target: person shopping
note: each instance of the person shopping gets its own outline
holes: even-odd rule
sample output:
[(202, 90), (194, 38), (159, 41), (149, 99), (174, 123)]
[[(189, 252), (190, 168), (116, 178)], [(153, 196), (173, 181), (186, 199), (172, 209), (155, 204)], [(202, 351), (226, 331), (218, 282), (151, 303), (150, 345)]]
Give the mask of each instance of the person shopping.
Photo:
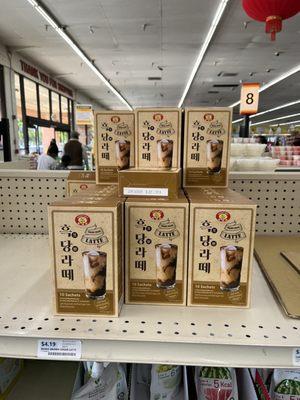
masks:
[(43, 154), (38, 158), (38, 162), (37, 169), (40, 170), (46, 170), (55, 169), (57, 162), (56, 160), (58, 156), (58, 149), (56, 144), (50, 143), (49, 148), (48, 146), (47, 154)]
[(84, 169), (84, 165), (88, 167), (88, 163), (86, 151), (84, 147), (79, 141), (79, 133), (77, 132), (72, 132), (71, 135), (70, 140), (65, 144), (64, 149), (64, 154), (69, 156), (71, 160), (68, 169), (80, 170)]

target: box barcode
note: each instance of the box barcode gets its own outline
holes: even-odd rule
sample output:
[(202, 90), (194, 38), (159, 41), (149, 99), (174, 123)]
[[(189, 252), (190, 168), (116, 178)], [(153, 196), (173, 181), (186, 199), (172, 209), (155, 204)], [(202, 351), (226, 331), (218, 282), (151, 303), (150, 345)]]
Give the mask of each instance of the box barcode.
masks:
[(76, 356), (76, 353), (72, 352), (71, 353), (69, 352), (48, 352), (48, 355), (53, 356)]

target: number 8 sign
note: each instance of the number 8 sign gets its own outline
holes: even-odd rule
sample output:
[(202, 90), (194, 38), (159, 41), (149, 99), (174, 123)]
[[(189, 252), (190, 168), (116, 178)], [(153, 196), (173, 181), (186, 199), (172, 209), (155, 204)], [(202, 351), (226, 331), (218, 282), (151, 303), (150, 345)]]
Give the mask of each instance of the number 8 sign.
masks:
[(249, 115), (257, 113), (258, 109), (259, 95), (259, 87), (260, 87), (259, 83), (243, 83), (241, 90), (240, 109), (240, 114), (245, 115)]

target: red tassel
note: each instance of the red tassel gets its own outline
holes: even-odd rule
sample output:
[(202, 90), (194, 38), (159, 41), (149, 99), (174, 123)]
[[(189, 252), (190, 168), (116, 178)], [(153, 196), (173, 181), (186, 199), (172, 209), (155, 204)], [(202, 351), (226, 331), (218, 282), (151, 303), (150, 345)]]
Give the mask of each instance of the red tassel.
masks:
[(271, 39), (273, 42), (276, 38), (276, 33), (280, 32), (282, 29), (282, 18), (279, 16), (268, 16), (266, 19), (266, 33), (270, 33), (271, 35)]

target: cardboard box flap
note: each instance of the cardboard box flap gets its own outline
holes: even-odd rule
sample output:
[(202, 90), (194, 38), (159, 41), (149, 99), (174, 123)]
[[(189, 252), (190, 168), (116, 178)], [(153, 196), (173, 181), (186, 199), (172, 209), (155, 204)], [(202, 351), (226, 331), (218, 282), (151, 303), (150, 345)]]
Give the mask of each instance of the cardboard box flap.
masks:
[(107, 196), (103, 196), (103, 198), (89, 198), (87, 199), (83, 197), (77, 196), (76, 197), (66, 198), (66, 199), (50, 203), (48, 207), (67, 207), (65, 208), (72, 207), (84, 207), (82, 206), (91, 207), (114, 207), (118, 205), (119, 204), (124, 202), (124, 200), (125, 199), (112, 196), (111, 197)]
[(246, 197), (230, 189), (226, 188), (186, 188), (185, 191), (190, 203), (205, 204), (214, 204), (212, 203), (220, 204), (220, 203), (224, 204), (224, 207), (230, 205), (234, 205), (238, 204), (243, 205), (255, 206), (255, 203)]
[(93, 171), (71, 171), (68, 176), (68, 181), (95, 181), (95, 172)]

